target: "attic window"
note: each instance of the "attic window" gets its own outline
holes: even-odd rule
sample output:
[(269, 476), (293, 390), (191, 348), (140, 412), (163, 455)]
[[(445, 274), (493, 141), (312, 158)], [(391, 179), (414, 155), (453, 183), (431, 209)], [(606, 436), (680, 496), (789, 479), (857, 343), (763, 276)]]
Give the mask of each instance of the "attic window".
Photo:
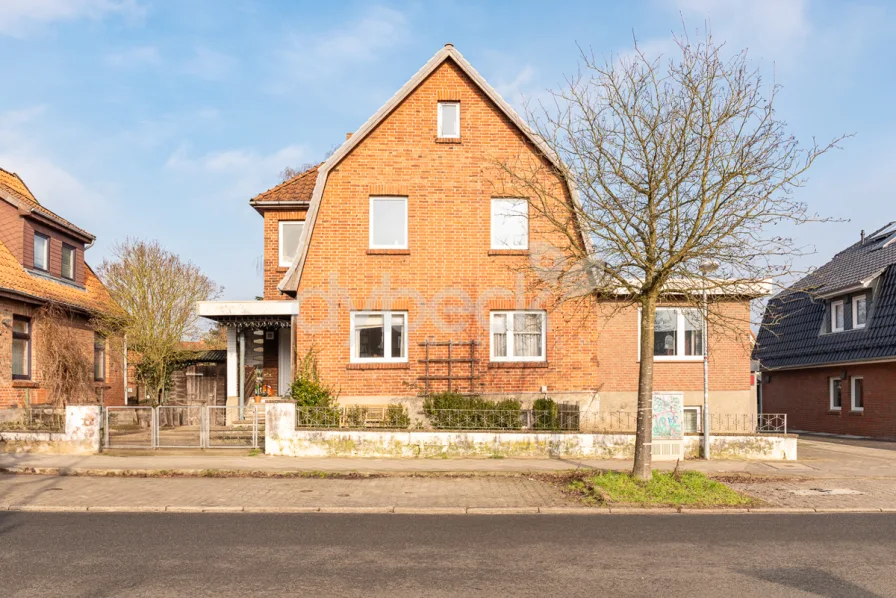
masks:
[(34, 250), (33, 265), (35, 269), (44, 270), (44, 271), (48, 270), (49, 258), (49, 237), (35, 232), (34, 237)]
[(460, 116), (460, 106), (459, 102), (438, 102), (438, 138), (460, 138), (459, 124)]
[(842, 300), (831, 302), (831, 332), (840, 332), (844, 330), (844, 301)]
[(867, 298), (864, 294), (853, 298), (852, 301), (852, 324), (853, 329), (857, 329), (864, 328), (866, 324), (867, 314)]

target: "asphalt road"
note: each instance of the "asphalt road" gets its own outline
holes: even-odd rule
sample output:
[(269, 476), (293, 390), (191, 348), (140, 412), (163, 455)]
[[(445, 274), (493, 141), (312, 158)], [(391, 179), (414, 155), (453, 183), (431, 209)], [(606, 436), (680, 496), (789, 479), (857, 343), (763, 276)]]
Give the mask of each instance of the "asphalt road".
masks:
[(6, 513), (0, 514), (0, 596), (22, 596), (255, 596), (664, 596), (896, 596), (896, 515), (693, 515), (495, 516), (123, 514)]

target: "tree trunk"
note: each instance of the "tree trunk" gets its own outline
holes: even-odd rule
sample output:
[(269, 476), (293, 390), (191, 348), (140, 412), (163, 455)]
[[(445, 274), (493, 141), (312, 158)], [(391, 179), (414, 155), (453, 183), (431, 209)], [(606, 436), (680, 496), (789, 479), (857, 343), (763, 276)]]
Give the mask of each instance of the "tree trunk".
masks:
[(656, 307), (656, 297), (647, 297), (642, 301), (640, 320), (640, 344), (639, 351), (640, 355), (637, 410), (637, 426), (635, 444), (635, 455), (632, 476), (637, 479), (646, 481), (652, 477), (652, 397), (654, 354), (654, 338)]

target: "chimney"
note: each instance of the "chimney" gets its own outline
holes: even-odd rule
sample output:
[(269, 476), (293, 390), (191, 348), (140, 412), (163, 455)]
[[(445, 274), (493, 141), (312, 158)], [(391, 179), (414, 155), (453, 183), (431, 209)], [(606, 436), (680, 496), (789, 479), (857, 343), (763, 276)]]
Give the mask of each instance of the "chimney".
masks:
[(352, 137), (353, 133), (354, 132), (347, 132), (345, 135), (345, 139), (348, 140)]
[(864, 245), (865, 243), (865, 232), (863, 228), (861, 231), (861, 244)]

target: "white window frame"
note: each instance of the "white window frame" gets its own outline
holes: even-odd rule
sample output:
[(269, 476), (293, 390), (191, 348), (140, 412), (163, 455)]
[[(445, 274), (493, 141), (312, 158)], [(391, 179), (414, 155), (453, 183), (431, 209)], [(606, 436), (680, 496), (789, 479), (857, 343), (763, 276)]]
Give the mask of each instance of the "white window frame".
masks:
[[(76, 248), (63, 242), (61, 252), (61, 277), (71, 281), (75, 279), (75, 268), (77, 252)], [(64, 258), (66, 251), (70, 251), (70, 273), (65, 272), (65, 262)]]
[[(868, 312), (867, 309), (868, 304), (866, 295), (858, 295), (852, 298), (852, 329), (861, 329), (865, 327), (867, 323)], [(865, 301), (865, 322), (860, 324), (858, 321), (858, 313), (857, 306), (860, 300)]]
[(697, 425), (696, 429), (694, 433), (698, 433), (702, 432), (702, 418), (701, 416), (702, 408), (698, 406), (685, 406), (682, 411), (695, 411), (697, 415), (696, 421)]
[[(842, 410), (842, 379), (839, 377), (829, 377), (829, 409), (832, 411), (838, 411)], [(840, 402), (840, 406), (834, 406), (834, 388), (837, 381), (841, 382), (840, 387), (841, 391)]]
[[(845, 304), (843, 300), (840, 300), (831, 302), (831, 332), (840, 332), (844, 331), (845, 323)], [(838, 306), (839, 306), (843, 315), (842, 321), (843, 320), (842, 324), (838, 329), (837, 324), (836, 311)]]
[[(297, 220), (282, 220), (278, 222), (278, 263), (280, 268), (287, 268), (292, 265), (292, 261), (285, 259), (283, 248), (284, 230), (284, 225), (292, 225), (296, 224), (301, 225), (302, 229), (299, 240), (299, 246), (301, 246), (302, 240), (302, 236), (305, 230), (305, 221)], [(298, 246), (295, 251), (298, 255)]]
[[(708, 337), (708, 328), (703, 321), (705, 316), (702, 310), (698, 308), (688, 307), (678, 307), (665, 306), (657, 308), (657, 311), (666, 310), (678, 310), (678, 314), (676, 319), (677, 335), (676, 355), (671, 356), (663, 355), (653, 355), (654, 362), (660, 361), (669, 362), (685, 362), (702, 361), (704, 358), (702, 351), (700, 355), (684, 355), (685, 342), (684, 337), (684, 320), (685, 322), (684, 310), (692, 310), (700, 312), (701, 324), (701, 335)], [(641, 335), (640, 320), (641, 312), (641, 308), (638, 309), (638, 347), (640, 347)], [(638, 360), (640, 363), (640, 350), (638, 350)], [(703, 338), (703, 343), (707, 342), (707, 338)]]
[[(489, 333), (490, 360), (494, 362), (545, 362), (547, 358), (546, 349), (547, 323), (547, 315), (545, 310), (498, 310), (490, 312), (488, 335)], [(541, 337), (541, 355), (533, 357), (531, 356), (520, 356), (510, 355), (513, 351), (513, 318), (517, 315), (540, 315), (542, 324)], [(493, 322), (496, 315), (501, 315), (510, 316), (506, 319), (507, 349), (508, 356), (496, 356), (494, 353), (495, 346), (493, 328)]]
[[(50, 268), (50, 236), (35, 232), (33, 244), (34, 249), (33, 264), (34, 269), (48, 272)], [(38, 254), (37, 249), (37, 239), (39, 238), (45, 240), (43, 255), (44, 266), (40, 268), (37, 264), (37, 258)]]
[[(527, 250), (529, 237), (529, 203), (527, 199), (523, 198), (516, 198), (502, 197), (500, 198), (492, 198), (490, 220), (491, 218), (491, 234), (490, 245), (492, 250)], [(509, 202), (520, 202), (524, 203), (526, 210), (525, 218), (526, 224), (526, 230), (525, 239), (523, 243), (519, 245), (498, 245), (496, 242), (496, 228), (497, 222), (496, 217), (496, 207), (502, 203), (507, 203)]]
[[(356, 311), (350, 312), (350, 363), (408, 363), (408, 356), (409, 320), (407, 311), (382, 311), (373, 310), (369, 311)], [(355, 334), (356, 330), (355, 321), (357, 315), (365, 316), (378, 315), (383, 316), (384, 328), (383, 335), (384, 351), (384, 357), (364, 358), (358, 356), (359, 347), (355, 345)], [(391, 319), (393, 315), (404, 315), (403, 340), (403, 357), (391, 357), (391, 333), (386, 334), (386, 327), (391, 332)]]
[[(409, 245), (408, 217), (409, 207), (407, 197), (399, 196), (371, 196), (369, 199), (369, 218), (368, 222), (369, 234), (369, 249), (408, 249)], [(403, 224), (405, 237), (403, 245), (378, 245), (374, 244), (374, 220), (373, 215), (374, 207), (374, 203), (380, 200), (387, 200), (391, 201), (400, 200), (404, 202), (404, 220)]]
[[(442, 102), (438, 102), (437, 113), (437, 137), (443, 139), (455, 139), (460, 138), (460, 132), (461, 128), (460, 126), (461, 120), (460, 101), (444, 101)], [(442, 111), (444, 106), (450, 106), (455, 106), (456, 112), (457, 134), (453, 135), (444, 135), (442, 129)]]
[(851, 411), (861, 412), (864, 411), (864, 381), (863, 383), (863, 406), (857, 406), (855, 400), (856, 393), (855, 392), (856, 386), (855, 384), (856, 380), (860, 380), (865, 381), (863, 376), (852, 376), (850, 383), (850, 391)]

